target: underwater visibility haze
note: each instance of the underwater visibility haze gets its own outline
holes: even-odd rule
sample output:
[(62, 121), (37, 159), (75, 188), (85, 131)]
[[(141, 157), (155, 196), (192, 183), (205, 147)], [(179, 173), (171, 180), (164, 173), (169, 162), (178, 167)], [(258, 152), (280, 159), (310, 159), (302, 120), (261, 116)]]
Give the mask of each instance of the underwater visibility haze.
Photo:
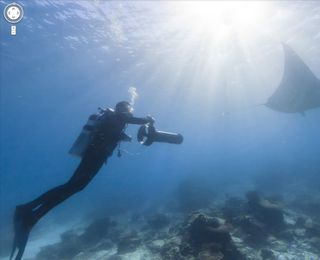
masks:
[[(117, 1), (21, 0), (16, 2), (24, 9), (24, 17), (16, 25), (16, 36), (10, 35), (11, 25), (1, 16), (0, 64), (0, 259), (9, 259), (15, 235), (14, 214), (16, 206), (30, 202), (49, 190), (69, 181), (82, 159), (68, 153), (90, 116), (101, 109), (114, 108), (119, 101), (128, 101), (134, 109), (133, 116), (147, 121), (127, 121), (126, 135), (132, 136), (132, 141), (115, 145), (113, 154), (86, 186), (48, 212), (31, 230), (22, 259), (30, 260), (123, 259), (189, 259), (320, 259), (320, 137), (320, 5), (318, 1)], [(137, 132), (142, 137), (153, 132), (153, 124), (156, 130), (180, 134), (172, 137), (158, 131), (155, 140), (144, 145), (137, 141)], [(1, 11), (12, 2), (0, 0)]]

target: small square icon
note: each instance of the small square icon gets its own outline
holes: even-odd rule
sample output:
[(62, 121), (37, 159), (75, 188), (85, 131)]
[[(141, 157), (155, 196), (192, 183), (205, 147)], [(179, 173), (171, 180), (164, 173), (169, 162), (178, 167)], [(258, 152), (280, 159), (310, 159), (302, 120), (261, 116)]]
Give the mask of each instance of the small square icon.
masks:
[(12, 25), (11, 28), (11, 35), (16, 35), (16, 26)]

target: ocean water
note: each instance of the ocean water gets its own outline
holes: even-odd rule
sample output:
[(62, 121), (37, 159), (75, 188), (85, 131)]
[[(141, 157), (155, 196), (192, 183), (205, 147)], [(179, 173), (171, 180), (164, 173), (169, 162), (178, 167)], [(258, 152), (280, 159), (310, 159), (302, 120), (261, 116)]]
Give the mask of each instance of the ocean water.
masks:
[[(120, 228), (140, 230), (138, 225), (128, 221), (137, 215), (147, 218), (155, 214), (167, 214), (170, 223), (184, 219), (194, 210), (206, 212), (214, 209), (227, 198), (236, 197), (245, 200), (245, 193), (254, 189), (264, 196), (279, 196), (283, 198), (282, 205), (288, 216), (295, 218), (300, 214), (316, 223), (320, 220), (320, 165), (319, 156), (320, 108), (308, 110), (304, 116), (298, 113), (284, 113), (272, 110), (263, 105), (279, 86), (284, 68), (284, 52), (281, 43), (285, 43), (297, 53), (316, 76), (320, 79), (320, 4), (316, 1), (195, 2), (191, 1), (81, 1), (21, 0), (16, 2), (24, 8), (24, 18), (16, 25), (17, 36), (10, 35), (10, 24), (1, 16), (0, 57), (0, 228), (1, 260), (9, 256), (13, 234), (12, 217), (16, 205), (28, 202), (49, 189), (68, 181), (80, 159), (67, 154), (90, 114), (96, 113), (98, 107), (113, 107), (118, 101), (131, 99), (130, 88), (135, 87), (138, 95), (134, 105), (134, 116), (153, 115), (158, 130), (182, 133), (185, 141), (180, 145), (156, 143), (147, 148), (136, 141), (137, 126), (128, 126), (127, 132), (135, 138), (132, 142), (122, 144), (122, 156), (118, 159), (116, 151), (87, 187), (47, 214), (33, 229), (23, 259), (46, 259), (38, 255), (42, 247), (59, 242), (61, 233), (71, 229), (79, 230), (92, 220), (107, 216), (119, 223)], [(271, 248), (278, 259), (320, 259), (316, 246), (306, 246), (287, 255), (280, 250)], [(146, 243), (141, 248), (113, 259), (159, 259), (159, 253), (145, 249)], [(65, 259), (111, 259), (114, 248), (89, 256), (65, 256)], [(304, 243), (320, 238), (320, 228), (316, 234), (303, 236)], [(1, 11), (11, 2), (0, 0)], [(251, 247), (252, 251), (260, 252), (261, 248)], [(194, 252), (194, 259), (204, 259)]]

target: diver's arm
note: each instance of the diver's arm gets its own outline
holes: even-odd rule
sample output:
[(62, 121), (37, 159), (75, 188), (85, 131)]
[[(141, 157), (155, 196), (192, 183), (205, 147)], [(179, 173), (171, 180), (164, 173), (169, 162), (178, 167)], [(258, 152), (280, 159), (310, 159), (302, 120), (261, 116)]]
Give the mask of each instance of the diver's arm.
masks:
[(153, 124), (155, 120), (150, 116), (145, 117), (147, 118), (130, 117), (126, 118), (126, 123), (131, 124), (135, 124), (140, 125), (149, 124), (147, 123)]

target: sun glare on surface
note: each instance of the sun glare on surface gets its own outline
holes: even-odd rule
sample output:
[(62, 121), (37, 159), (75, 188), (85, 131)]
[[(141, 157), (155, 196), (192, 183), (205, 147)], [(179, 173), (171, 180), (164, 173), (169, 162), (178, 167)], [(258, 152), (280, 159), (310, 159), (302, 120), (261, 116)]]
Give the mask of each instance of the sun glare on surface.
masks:
[[(251, 70), (250, 75), (255, 74), (253, 81), (259, 77), (258, 73), (252, 73), (256, 68), (257, 58), (256, 53), (261, 53), (258, 46), (262, 39), (273, 39), (274, 33), (271, 27), (272, 17), (277, 15), (277, 4), (270, 1), (166, 1), (166, 6), (170, 13), (168, 21), (162, 22), (171, 33), (166, 39), (165, 50), (169, 50), (174, 46), (175, 52), (170, 53), (173, 62), (168, 62), (167, 66), (170, 66), (170, 71), (175, 71), (175, 81), (188, 79), (187, 88), (184, 88), (187, 103), (194, 104), (196, 99), (200, 107), (213, 110), (212, 106), (217, 106), (221, 103), (222, 107), (229, 102), (231, 104), (244, 104), (248, 98), (246, 94), (251, 88), (258, 92), (254, 84), (241, 84), (246, 80), (251, 79), (247, 72)], [(182, 78), (178, 75), (187, 75)], [(172, 88), (173, 94), (176, 89)]]
[(247, 36), (255, 31), (258, 27), (263, 25), (263, 23), (270, 14), (271, 2), (255, 1), (180, 1), (173, 3), (176, 13), (186, 18), (185, 21), (193, 30), (207, 30), (213, 32), (218, 32), (227, 28), (232, 28), (245, 36)]

